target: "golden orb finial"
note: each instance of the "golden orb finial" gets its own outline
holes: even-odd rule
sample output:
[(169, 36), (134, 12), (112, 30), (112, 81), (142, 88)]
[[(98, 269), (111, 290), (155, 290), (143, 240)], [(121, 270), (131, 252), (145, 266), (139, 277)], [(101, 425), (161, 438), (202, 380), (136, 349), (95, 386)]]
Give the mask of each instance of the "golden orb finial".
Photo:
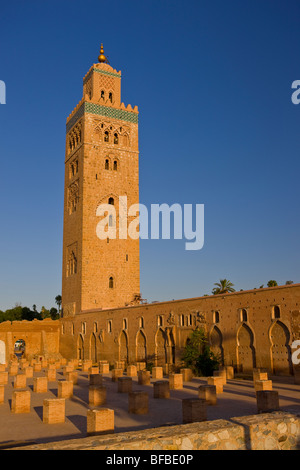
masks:
[(109, 63), (107, 58), (104, 54), (104, 50), (102, 42), (101, 44), (100, 55), (98, 57), (98, 61), (101, 63)]

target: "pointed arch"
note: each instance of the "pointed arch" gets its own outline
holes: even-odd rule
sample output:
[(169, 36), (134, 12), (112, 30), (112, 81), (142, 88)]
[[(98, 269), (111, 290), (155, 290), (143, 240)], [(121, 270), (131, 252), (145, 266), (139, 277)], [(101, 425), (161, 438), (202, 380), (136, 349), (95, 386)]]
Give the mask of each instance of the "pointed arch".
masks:
[(136, 337), (136, 361), (139, 362), (146, 362), (147, 356), (147, 342), (146, 337), (143, 331), (141, 330), (139, 330)]
[(80, 334), (78, 335), (77, 344), (77, 357), (80, 361), (81, 360), (85, 359), (84, 350), (84, 340), (82, 334)]
[(244, 322), (240, 327), (237, 333), (237, 363), (240, 370), (246, 373), (252, 372), (256, 365), (256, 353), (254, 343), (254, 335), (252, 329)]
[(209, 341), (212, 352), (220, 359), (220, 362), (223, 366), (224, 362), (224, 357), (223, 340), (223, 336), (220, 329), (215, 325), (214, 325), (210, 332), (209, 337)]
[(156, 366), (164, 366), (167, 362), (167, 337), (163, 329), (159, 328), (156, 333), (155, 338), (155, 360)]
[(286, 325), (282, 321), (277, 320), (273, 324), (270, 329), (269, 333), (270, 343), (270, 347), (271, 365), (273, 374), (278, 375), (288, 375), (292, 374), (293, 368), (292, 361), (292, 357), (290, 343), (291, 338), (290, 333)]
[(127, 334), (124, 330), (120, 332), (119, 339), (119, 360), (121, 361), (125, 361), (125, 363), (128, 363), (128, 338)]

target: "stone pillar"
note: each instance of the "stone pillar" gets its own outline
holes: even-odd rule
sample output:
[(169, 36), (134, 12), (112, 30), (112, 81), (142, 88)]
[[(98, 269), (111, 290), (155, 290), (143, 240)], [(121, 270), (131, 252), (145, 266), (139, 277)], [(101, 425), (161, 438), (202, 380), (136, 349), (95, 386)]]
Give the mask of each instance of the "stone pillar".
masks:
[(169, 381), (158, 381), (153, 384), (153, 397), (159, 399), (161, 399), (166, 398), (166, 399), (170, 398), (170, 392)]
[(47, 375), (47, 380), (50, 382), (56, 381), (56, 369), (48, 369), (46, 373)]
[(4, 397), (5, 387), (4, 385), (0, 385), (0, 404), (3, 404), (4, 402)]
[(268, 380), (268, 373), (259, 369), (253, 369), (253, 380), (254, 384), (257, 380)]
[(8, 372), (0, 372), (0, 385), (7, 385), (8, 383)]
[(43, 402), (43, 423), (49, 424), (53, 424), (64, 423), (65, 421), (65, 399), (61, 398), (56, 398), (58, 399), (45, 399)]
[(188, 382), (192, 380), (193, 376), (193, 373), (191, 369), (189, 368), (182, 368), (184, 369), (180, 369), (180, 374), (182, 374), (184, 383), (185, 382)]
[(182, 374), (169, 374), (169, 379), (170, 389), (173, 390), (178, 390), (183, 389), (183, 378)]
[(19, 389), (26, 388), (27, 382), (26, 378), (27, 379), (25, 374), (17, 374), (14, 378), (14, 388), (17, 389), (17, 388)]
[(152, 370), (152, 378), (155, 379), (162, 379), (163, 377), (163, 367), (156, 366), (158, 367), (153, 367)]
[(208, 377), (207, 380), (207, 384), (210, 385), (214, 385), (216, 388), (216, 393), (218, 394), (223, 393), (223, 378), (221, 377), (217, 377), (213, 376), (215, 377)]
[(129, 413), (138, 414), (147, 414), (149, 411), (149, 398), (147, 393), (145, 392), (130, 392), (128, 395), (128, 409)]
[(91, 436), (95, 435), (104, 434), (114, 433), (114, 410), (104, 408), (97, 410), (87, 410), (87, 435)]
[(121, 393), (128, 393), (132, 391), (132, 378), (130, 377), (119, 377), (118, 380), (118, 392)]
[(223, 379), (223, 385), (226, 385), (227, 381), (227, 376), (225, 368), (224, 370), (222, 370), (214, 371), (213, 374), (214, 377), (219, 377)]
[(103, 364), (100, 364), (99, 366), (99, 370), (100, 374), (109, 374), (109, 364), (107, 363)]
[(63, 380), (58, 382), (58, 398), (71, 398), (73, 395), (73, 382), (71, 381), (65, 381)]
[(137, 367), (134, 365), (128, 365), (127, 368), (126, 372), (128, 377), (136, 377), (137, 375)]
[(73, 372), (68, 372), (66, 376), (66, 380), (73, 382), (73, 383), (75, 386), (78, 382), (78, 372), (75, 370), (71, 371)]
[(36, 372), (40, 372), (42, 368), (41, 363), (34, 363), (33, 366), (33, 371)]
[(277, 391), (257, 391), (256, 393), (257, 405), (257, 409), (258, 413), (262, 413), (266, 412), (266, 413), (280, 410), (279, 403), (279, 396)]
[(94, 366), (90, 367), (88, 373), (89, 371), (89, 375), (92, 375), (99, 374), (99, 366)]
[(92, 385), (102, 385), (102, 375), (98, 373), (94, 373), (96, 374), (90, 374), (89, 379), (89, 384)]
[(207, 405), (212, 405), (212, 406), (217, 404), (217, 397), (216, 386), (214, 385), (200, 385), (198, 389), (198, 398), (206, 401)]
[(141, 385), (150, 385), (150, 371), (144, 370), (139, 370), (138, 373), (138, 383)]
[(46, 393), (48, 390), (48, 382), (47, 377), (35, 377), (33, 380), (33, 391), (37, 393)]
[(207, 419), (207, 406), (205, 400), (199, 399), (182, 399), (182, 418), (183, 424), (191, 423), (195, 422), (206, 421)]
[(12, 395), (11, 410), (12, 413), (17, 413), (15, 414), (24, 413), (30, 413), (31, 395), (29, 390), (15, 390)]
[(256, 380), (254, 384), (255, 389), (256, 391), (267, 390), (272, 390), (272, 380)]
[(113, 382), (117, 382), (118, 378), (122, 376), (123, 376), (123, 369), (113, 369), (112, 372), (112, 380)]
[(99, 406), (103, 405), (106, 401), (106, 387), (102, 386), (90, 386), (89, 389), (89, 404), (95, 406)]
[(24, 371), (25, 371), (25, 374), (27, 378), (32, 378), (33, 376), (33, 367), (31, 366), (27, 366), (29, 367), (26, 367)]

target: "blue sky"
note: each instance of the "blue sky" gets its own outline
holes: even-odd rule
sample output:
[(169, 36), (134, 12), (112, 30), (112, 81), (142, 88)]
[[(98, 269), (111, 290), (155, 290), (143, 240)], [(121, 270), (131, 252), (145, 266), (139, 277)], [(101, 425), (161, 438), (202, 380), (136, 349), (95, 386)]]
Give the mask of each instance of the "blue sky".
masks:
[(184, 240), (141, 240), (141, 293), (149, 301), (194, 297), (211, 293), (214, 283), (223, 278), (231, 279), (237, 290), (258, 287), (272, 279), (283, 285), (288, 279), (300, 283), (299, 217), (299, 185), (300, 107), (291, 103), (292, 81), (300, 79), (300, 3), (295, 0), (208, 1), (190, 0), (64, 1), (12, 0), (1, 5), (0, 28), (0, 79), (5, 81), (7, 89), (7, 105), (0, 105), (0, 145), (1, 167), (0, 203), (1, 224), (0, 237), (0, 309), (4, 310), (19, 302), (23, 305), (53, 307), (55, 296), (61, 292), (65, 120), (82, 96), (82, 78), (97, 59), (101, 41), (113, 67), (122, 71), (122, 102), (139, 106), (140, 170), (140, 202), (149, 207), (153, 203), (205, 204), (205, 244), (201, 251), (185, 251)]

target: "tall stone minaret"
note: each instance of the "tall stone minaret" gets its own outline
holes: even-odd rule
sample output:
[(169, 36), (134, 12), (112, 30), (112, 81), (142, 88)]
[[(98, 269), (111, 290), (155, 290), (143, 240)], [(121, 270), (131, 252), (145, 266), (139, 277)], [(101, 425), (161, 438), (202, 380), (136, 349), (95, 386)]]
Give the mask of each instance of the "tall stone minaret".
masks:
[[(93, 65), (83, 79), (83, 97), (67, 119), (66, 130), (64, 217), (63, 248), (62, 299), (63, 316), (70, 316), (87, 310), (120, 307), (131, 304), (140, 295), (139, 250), (139, 238), (119, 238), (120, 195), (123, 202), (127, 198), (127, 207), (139, 203), (138, 130), (138, 107), (125, 106), (121, 101), (121, 73), (110, 66), (101, 46), (98, 62)], [(109, 204), (114, 206), (116, 216), (109, 219), (109, 225), (116, 228), (116, 239), (108, 236), (104, 239), (98, 238), (97, 229), (100, 219), (97, 210), (100, 204)]]

